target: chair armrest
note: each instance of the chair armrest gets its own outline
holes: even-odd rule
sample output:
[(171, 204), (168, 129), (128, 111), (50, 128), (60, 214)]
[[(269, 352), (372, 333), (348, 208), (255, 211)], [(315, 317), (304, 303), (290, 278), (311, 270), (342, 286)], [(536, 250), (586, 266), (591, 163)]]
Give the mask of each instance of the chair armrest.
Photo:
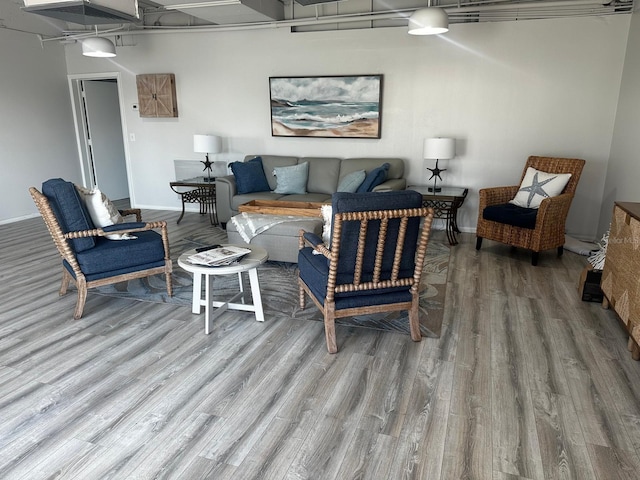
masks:
[(375, 187), (372, 191), (377, 192), (383, 191), (402, 190), (406, 189), (406, 179), (403, 178), (399, 179), (389, 179), (380, 184)]
[(119, 210), (120, 214), (124, 217), (131, 215), (135, 215), (136, 217), (136, 222), (141, 222), (142, 220), (141, 209), (135, 208), (131, 208), (133, 209), (127, 209)]
[(307, 232), (303, 230), (301, 230), (301, 232), (303, 236), (306, 243), (314, 247), (324, 244), (322, 238), (316, 234), (311, 232)]
[(544, 225), (556, 224), (564, 232), (566, 218), (573, 198), (572, 194), (566, 193), (554, 197), (546, 198), (540, 204), (536, 218), (536, 229), (540, 228)]
[(102, 228), (91, 230), (69, 232), (63, 235), (67, 239), (95, 236), (104, 236), (109, 235), (115, 232), (120, 233), (133, 233), (143, 231), (159, 229), (162, 239), (165, 257), (165, 261), (170, 261), (170, 248), (169, 243), (167, 223), (164, 221), (146, 222), (137, 222), (118, 224)]
[(327, 258), (330, 258), (331, 252), (324, 244), (322, 238), (316, 234), (311, 232), (307, 232), (303, 230), (299, 230), (299, 248), (301, 249), (306, 246), (311, 246), (315, 250), (319, 252)]
[(232, 209), (233, 198), (237, 193), (236, 181), (234, 175), (229, 175), (225, 176), (216, 177), (216, 201), (218, 220), (222, 223), (227, 223), (236, 212)]
[(167, 226), (166, 221), (158, 221), (154, 222), (134, 222), (117, 224), (91, 230), (75, 231), (65, 233), (64, 237), (68, 239), (96, 236), (105, 236), (112, 233), (130, 233), (157, 229), (161, 229), (163, 237), (167, 234)]
[(496, 187), (480, 189), (479, 192), (479, 212), (482, 212), (487, 206), (507, 203), (514, 198), (520, 186), (504, 186), (502, 187)]
[(225, 184), (228, 186), (229, 192), (231, 195), (237, 195), (235, 175), (225, 175), (227, 176), (222, 176), (216, 177), (216, 183), (220, 183)]
[(127, 231), (133, 229), (140, 229), (145, 227), (147, 223), (139, 222), (127, 222), (123, 223), (115, 224), (108, 226), (102, 227), (103, 231), (112, 233), (113, 232), (117, 232), (119, 233), (123, 231)]

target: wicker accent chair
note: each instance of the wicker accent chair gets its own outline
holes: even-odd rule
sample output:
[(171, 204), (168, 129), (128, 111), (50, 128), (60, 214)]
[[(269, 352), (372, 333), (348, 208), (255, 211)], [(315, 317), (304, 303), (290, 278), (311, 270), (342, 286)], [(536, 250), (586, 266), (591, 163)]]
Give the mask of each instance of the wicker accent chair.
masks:
[[(479, 194), (479, 209), (477, 225), (476, 250), (480, 250), (483, 238), (527, 249), (532, 250), (532, 265), (538, 265), (539, 252), (556, 248), (558, 256), (562, 256), (565, 239), (565, 223), (585, 161), (580, 159), (529, 156), (523, 171), (520, 184), (523, 180), (528, 167), (548, 173), (571, 173), (570, 178), (562, 193), (558, 196), (544, 199), (537, 210), (513, 206), (507, 202), (514, 198), (519, 189), (520, 185), (480, 189)], [(484, 219), (486, 206), (507, 205), (512, 209), (511, 221), (527, 225), (526, 227)]]
[[(422, 195), (410, 190), (376, 193), (337, 193), (332, 196), (332, 232), (330, 246), (324, 245), (322, 239), (314, 234), (301, 230), (298, 261), (299, 275), (299, 294), (300, 308), (305, 309), (305, 292), (323, 313), (326, 341), (329, 354), (338, 352), (334, 319), (350, 316), (391, 311), (408, 310), (411, 338), (416, 342), (421, 340), (419, 317), (419, 288), (433, 216), (433, 209), (422, 207)], [(313, 254), (314, 249), (321, 254)]]
[[(142, 223), (139, 209), (124, 210), (122, 215), (135, 214), (137, 221), (100, 228), (95, 227), (88, 212), (73, 183), (58, 179), (52, 179), (42, 183), (43, 194), (34, 187), (28, 189), (62, 258), (62, 282), (59, 292), (61, 296), (66, 294), (69, 284), (73, 279), (77, 288), (77, 301), (73, 319), (78, 319), (82, 317), (88, 289), (158, 274), (165, 274), (167, 290), (169, 295), (173, 294), (171, 280), (172, 264), (169, 254), (169, 247), (167, 225), (165, 221)], [(138, 238), (129, 240), (109, 240), (106, 236), (114, 233), (132, 233)], [(160, 228), (160, 233), (152, 231)]]

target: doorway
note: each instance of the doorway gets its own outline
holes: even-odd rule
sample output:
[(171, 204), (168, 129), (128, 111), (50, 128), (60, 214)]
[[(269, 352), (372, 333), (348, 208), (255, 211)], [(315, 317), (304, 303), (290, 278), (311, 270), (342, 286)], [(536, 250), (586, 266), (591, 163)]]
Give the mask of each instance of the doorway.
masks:
[(98, 187), (109, 198), (115, 201), (127, 199), (133, 203), (128, 172), (128, 154), (124, 137), (126, 131), (122, 109), (119, 73), (110, 74), (76, 75), (69, 78), (81, 172), (84, 186), (88, 188)]

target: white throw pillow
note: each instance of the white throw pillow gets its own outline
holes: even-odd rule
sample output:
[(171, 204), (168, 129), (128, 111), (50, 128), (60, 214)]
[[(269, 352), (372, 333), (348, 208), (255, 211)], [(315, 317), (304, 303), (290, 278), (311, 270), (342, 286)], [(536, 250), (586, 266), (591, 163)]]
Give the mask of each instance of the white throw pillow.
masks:
[(324, 244), (329, 247), (331, 239), (332, 213), (332, 204), (325, 204), (321, 206), (321, 211), (324, 222), (323, 227), (322, 239)]
[(560, 195), (571, 177), (571, 173), (561, 174), (556, 174), (544, 172), (528, 167), (522, 182), (518, 191), (511, 203), (524, 208), (530, 208), (537, 209), (545, 198), (554, 197)]
[[(77, 186), (76, 187), (84, 201), (93, 222), (96, 227), (104, 227), (125, 222), (115, 205), (96, 187), (92, 191), (83, 187)], [(130, 234), (125, 233), (121, 234), (112, 234), (105, 236), (109, 239), (114, 240), (128, 240), (138, 238)]]

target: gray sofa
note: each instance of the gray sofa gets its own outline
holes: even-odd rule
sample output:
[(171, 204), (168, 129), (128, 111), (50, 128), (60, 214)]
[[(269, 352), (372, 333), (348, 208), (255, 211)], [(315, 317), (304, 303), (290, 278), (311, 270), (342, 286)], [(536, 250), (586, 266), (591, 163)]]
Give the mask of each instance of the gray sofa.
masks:
[[(290, 166), (309, 161), (309, 170), (306, 194), (284, 195), (271, 192), (257, 192), (241, 195), (237, 194), (234, 175), (225, 176), (216, 178), (216, 199), (218, 219), (222, 224), (226, 224), (233, 216), (239, 213), (238, 209), (239, 205), (254, 200), (279, 200), (317, 202), (329, 202), (332, 194), (336, 192), (339, 183), (345, 175), (360, 170), (364, 170), (368, 173), (385, 162), (390, 164), (386, 181), (374, 188), (374, 191), (403, 190), (406, 186), (406, 181), (404, 177), (404, 161), (399, 158), (350, 158), (344, 159), (328, 157), (305, 157), (266, 155), (260, 155), (267, 180), (272, 191), (276, 188), (276, 178), (273, 174), (274, 167)], [(258, 155), (250, 155), (245, 157), (245, 162)]]

